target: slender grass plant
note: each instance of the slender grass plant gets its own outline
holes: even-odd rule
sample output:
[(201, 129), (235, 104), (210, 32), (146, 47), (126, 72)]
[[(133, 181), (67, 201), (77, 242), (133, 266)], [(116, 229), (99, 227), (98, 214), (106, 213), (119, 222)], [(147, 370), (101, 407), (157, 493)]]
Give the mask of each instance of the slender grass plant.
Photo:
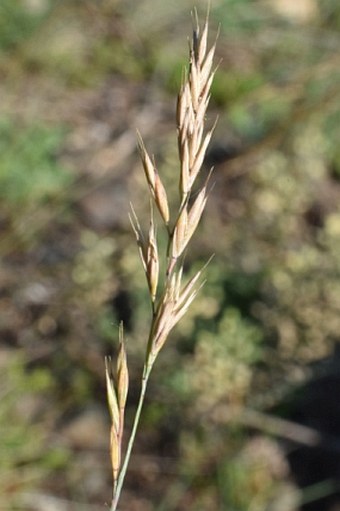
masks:
[[(176, 116), (180, 170), (179, 175), (179, 206), (173, 214), (169, 206), (167, 192), (159, 175), (155, 161), (148, 153), (140, 134), (138, 132), (138, 145), (150, 195), (150, 223), (147, 235), (144, 234), (135, 211), (132, 206), (130, 218), (147, 281), (152, 312), (141, 382), (140, 396), (125, 454), (122, 457), (122, 441), (124, 429), (124, 416), (129, 384), (128, 366), (122, 324), (119, 330), (119, 349), (115, 371), (110, 358), (106, 358), (106, 374), (108, 401), (112, 421), (111, 434), (111, 459), (113, 475), (113, 496), (110, 511), (116, 511), (124, 482), (142, 410), (149, 378), (154, 364), (172, 329), (187, 311), (202, 285), (201, 278), (204, 267), (187, 281), (183, 283), (183, 257), (191, 238), (195, 232), (207, 202), (210, 173), (197, 193), (193, 194), (194, 185), (200, 173), (208, 145), (212, 136), (214, 125), (208, 132), (205, 128), (206, 113), (210, 98), (210, 89), (215, 72), (213, 64), (216, 42), (208, 48), (208, 16), (201, 31), (195, 11), (193, 36), (189, 46), (189, 68), (184, 71), (182, 83), (178, 96)], [(157, 209), (167, 237), (167, 248), (165, 253), (161, 254), (158, 245), (155, 215)], [(164, 272), (159, 270), (164, 267)]]

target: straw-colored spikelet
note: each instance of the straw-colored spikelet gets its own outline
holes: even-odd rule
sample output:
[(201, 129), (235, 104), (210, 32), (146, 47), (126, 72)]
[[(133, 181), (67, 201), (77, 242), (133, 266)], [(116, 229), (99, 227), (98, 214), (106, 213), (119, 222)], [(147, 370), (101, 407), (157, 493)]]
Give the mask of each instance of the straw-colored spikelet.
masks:
[(172, 256), (175, 260), (181, 255), (187, 246), (198, 225), (206, 204), (208, 196), (208, 191), (207, 189), (210, 173), (206, 181), (206, 182), (199, 192), (194, 202), (191, 207), (186, 203), (184, 205), (176, 223), (173, 235), (172, 252)]
[(137, 217), (132, 205), (131, 206), (131, 210), (130, 221), (135, 234), (141, 260), (146, 275), (152, 302), (155, 301), (159, 275), (159, 260), (155, 226), (153, 209), (151, 204), (150, 225), (147, 242), (145, 241), (144, 236)]
[(159, 264), (157, 243), (156, 236), (155, 225), (152, 210), (151, 216), (147, 249), (147, 262), (146, 260), (147, 268), (147, 275), (149, 288), (152, 302), (155, 301), (157, 289), (159, 273)]
[(210, 98), (210, 89), (215, 72), (212, 68), (216, 42), (207, 53), (207, 47), (208, 25), (206, 20), (201, 36), (197, 23), (194, 33), (193, 41), (190, 47), (190, 65), (188, 74), (184, 76), (183, 82), (178, 96), (177, 107), (177, 122), (179, 155), (181, 163), (180, 188), (181, 197), (187, 194), (191, 191), (194, 182), (201, 168), (209, 142), (213, 133), (214, 127), (204, 136), (204, 127), (206, 112)]
[(160, 178), (157, 170), (155, 165), (152, 161), (146, 149), (141, 136), (137, 131), (138, 141), (138, 145), (140, 154), (149, 188), (157, 206), (162, 217), (166, 225), (169, 223), (170, 217), (167, 196), (165, 189)]
[(173, 231), (173, 239), (171, 255), (173, 260), (177, 259), (184, 251), (198, 224), (206, 204), (208, 179), (189, 210), (188, 200), (194, 183), (202, 166), (208, 145), (212, 135), (214, 127), (204, 136), (205, 117), (210, 98), (210, 88), (215, 71), (212, 70), (216, 42), (207, 53), (207, 46), (208, 26), (206, 21), (201, 35), (197, 23), (192, 43), (190, 47), (190, 64), (188, 73), (184, 75), (183, 82), (178, 96), (177, 107), (177, 126), (179, 155), (181, 166), (179, 188), (182, 207)]
[(197, 284), (209, 260), (204, 267), (200, 270), (182, 287), (182, 281), (183, 267), (181, 266), (178, 271), (173, 272), (163, 296), (159, 304), (157, 311), (152, 334), (153, 341), (150, 346), (150, 358), (154, 360), (165, 342), (170, 332), (187, 311), (200, 289), (204, 283)]
[(126, 353), (123, 334), (123, 327), (121, 323), (119, 330), (119, 351), (117, 359), (116, 372), (116, 378), (113, 374), (111, 359), (110, 357), (105, 357), (106, 378), (108, 403), (112, 422), (110, 440), (110, 452), (114, 483), (117, 481), (121, 462), (122, 441), (124, 425), (124, 415), (129, 383)]

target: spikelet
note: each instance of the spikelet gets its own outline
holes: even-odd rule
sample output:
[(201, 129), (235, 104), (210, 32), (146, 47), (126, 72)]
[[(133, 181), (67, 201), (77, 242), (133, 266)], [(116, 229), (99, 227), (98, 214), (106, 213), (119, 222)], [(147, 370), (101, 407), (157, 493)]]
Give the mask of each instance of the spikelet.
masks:
[(188, 216), (187, 205), (185, 204), (180, 213), (174, 229), (173, 235), (172, 246), (172, 256), (175, 260), (181, 255), (185, 248), (187, 243)]
[(152, 302), (155, 302), (159, 276), (159, 260), (156, 233), (152, 203), (151, 204), (150, 224), (147, 242), (145, 239), (137, 216), (132, 205), (131, 206), (131, 215), (129, 215), (130, 221), (135, 235), (140, 257), (146, 276)]
[(124, 340), (123, 323), (121, 322), (119, 326), (119, 350), (117, 360), (117, 396), (120, 415), (120, 419), (123, 419), (128, 392), (129, 384), (129, 377), (127, 363), (127, 358), (125, 344)]
[(128, 392), (129, 380), (125, 347), (123, 333), (123, 324), (121, 323), (119, 329), (119, 351), (117, 359), (116, 372), (116, 378), (113, 376), (112, 363), (110, 356), (105, 358), (106, 381), (108, 402), (111, 419), (110, 448), (111, 462), (113, 475), (114, 485), (116, 485), (119, 473), (121, 462), (122, 439), (123, 435), (125, 407)]
[(154, 302), (156, 297), (157, 288), (159, 275), (159, 262), (157, 242), (156, 237), (156, 233), (154, 221), (152, 207), (151, 208), (151, 219), (150, 223), (148, 243), (147, 250), (147, 258), (146, 263), (147, 271), (146, 271), (149, 288), (152, 302)]
[(138, 147), (144, 170), (151, 194), (164, 221), (167, 226), (170, 219), (169, 207), (168, 203), (167, 196), (164, 186), (159, 176), (158, 172), (154, 163), (151, 159), (146, 149), (143, 141), (141, 135), (137, 131), (138, 141)]
[(189, 72), (184, 75), (183, 81), (177, 101), (177, 124), (179, 155), (181, 163), (180, 190), (181, 197), (190, 191), (201, 168), (214, 128), (214, 126), (203, 138), (206, 113), (210, 98), (210, 89), (215, 72), (212, 68), (216, 44), (216, 40), (211, 48), (207, 50), (208, 26), (208, 16), (201, 33), (197, 20), (197, 15), (195, 11), (195, 25), (193, 37), (189, 52), (190, 63)]
[(152, 341), (149, 346), (149, 356), (154, 360), (164, 344), (171, 331), (181, 318), (187, 311), (189, 307), (204, 283), (197, 284), (206, 266), (197, 272), (187, 283), (184, 287), (181, 286), (183, 267), (181, 266), (179, 270), (173, 272), (171, 276), (156, 313), (156, 318), (153, 326), (152, 337)]

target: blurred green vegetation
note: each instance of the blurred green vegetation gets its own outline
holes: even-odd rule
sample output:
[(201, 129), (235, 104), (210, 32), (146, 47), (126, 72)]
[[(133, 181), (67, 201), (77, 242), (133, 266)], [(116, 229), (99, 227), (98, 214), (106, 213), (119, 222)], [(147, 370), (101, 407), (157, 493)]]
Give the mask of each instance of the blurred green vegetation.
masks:
[[(174, 103), (186, 57), (192, 2), (102, 0), (98, 1), (2, 0), (0, 7), (1, 102), (0, 145), (0, 215), (1, 243), (0, 292), (1, 431), (0, 496), (2, 509), (36, 509), (32, 495), (49, 495), (68, 500), (71, 506), (102, 505), (110, 499), (110, 472), (108, 454), (109, 421), (105, 401), (103, 357), (116, 351), (118, 322), (123, 319), (128, 339), (131, 386), (127, 424), (134, 410), (150, 312), (146, 297), (146, 285), (127, 218), (130, 199), (142, 217), (147, 208), (144, 179), (135, 149), (135, 127), (143, 131), (175, 202), (177, 196)], [(306, 0), (302, 3), (274, 0), (216, 0), (211, 7), (212, 41), (220, 23), (216, 61), (218, 65), (208, 122), (220, 117), (206, 165), (215, 165), (215, 182), (202, 225), (186, 257), (186, 266), (201, 267), (213, 252), (215, 256), (206, 269), (207, 282), (186, 318), (179, 324), (155, 368), (122, 509), (163, 510), (296, 511), (305, 494), (294, 483), (283, 444), (264, 427), (248, 422), (242, 411), (254, 410), (269, 416), (278, 410), (289, 413), (289, 406), (280, 407), (280, 403), (305, 384), (322, 361), (332, 357), (337, 350), (340, 328), (340, 103), (339, 48), (340, 8), (338, 0)], [(206, 11), (205, 2), (197, 2), (200, 15)]]
[(1, 392), (0, 418), (1, 450), (1, 459), (0, 463), (1, 479), (0, 504), (3, 509), (15, 509), (16, 505), (20, 506), (20, 498), (21, 493), (44, 480), (49, 473), (62, 469), (68, 464), (68, 454), (67, 450), (51, 444), (48, 431), (43, 413), (43, 396), (52, 392), (53, 386), (52, 376), (48, 370), (43, 368), (27, 369), (24, 357), (20, 353), (13, 354), (9, 351), (2, 351), (0, 388)]
[(24, 129), (13, 122), (4, 119), (0, 126), (0, 179), (1, 199), (22, 207), (26, 204), (38, 204), (52, 198), (56, 195), (71, 182), (72, 176), (58, 162), (56, 157), (63, 140), (63, 130), (61, 126), (54, 128), (33, 124)]
[(24, 1), (18, 1), (5, 0), (1, 2), (0, 11), (0, 44), (1, 52), (12, 51), (19, 47), (30, 37), (44, 20), (46, 15), (46, 12), (35, 12), (28, 8)]

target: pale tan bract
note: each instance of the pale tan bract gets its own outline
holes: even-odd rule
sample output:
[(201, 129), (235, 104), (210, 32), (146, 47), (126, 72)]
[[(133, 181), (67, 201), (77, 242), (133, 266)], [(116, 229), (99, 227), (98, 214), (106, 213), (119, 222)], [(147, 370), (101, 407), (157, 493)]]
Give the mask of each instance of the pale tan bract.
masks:
[(129, 383), (129, 379), (127, 361), (123, 330), (123, 324), (121, 323), (119, 329), (119, 349), (116, 367), (116, 375), (113, 374), (112, 362), (110, 357), (105, 357), (106, 378), (107, 394), (109, 407), (112, 423), (110, 437), (110, 451), (114, 485), (116, 487), (121, 462), (122, 440), (123, 436), (125, 408), (127, 398)]

